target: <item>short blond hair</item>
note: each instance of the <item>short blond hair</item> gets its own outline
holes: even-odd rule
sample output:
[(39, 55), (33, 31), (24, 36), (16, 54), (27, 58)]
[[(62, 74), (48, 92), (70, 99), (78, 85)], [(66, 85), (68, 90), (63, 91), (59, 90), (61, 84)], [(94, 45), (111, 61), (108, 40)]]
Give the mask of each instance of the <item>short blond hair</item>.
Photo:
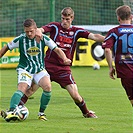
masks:
[(116, 10), (116, 15), (120, 17), (121, 20), (126, 20), (130, 19), (131, 15), (131, 8), (127, 5), (122, 5), (124, 6), (119, 6)]
[(72, 8), (70, 7), (65, 7), (61, 12), (61, 14), (67, 17), (69, 16), (74, 17), (74, 12)]

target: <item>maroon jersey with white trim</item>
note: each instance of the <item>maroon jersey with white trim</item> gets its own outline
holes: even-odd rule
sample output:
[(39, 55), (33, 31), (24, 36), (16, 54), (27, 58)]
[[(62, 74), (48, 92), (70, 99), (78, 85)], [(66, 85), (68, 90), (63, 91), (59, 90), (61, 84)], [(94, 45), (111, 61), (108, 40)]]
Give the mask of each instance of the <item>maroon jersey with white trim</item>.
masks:
[(109, 31), (105, 39), (105, 43), (103, 44), (103, 48), (111, 48), (113, 50), (115, 61), (115, 65), (117, 73), (117, 77), (120, 78), (133, 78), (133, 25), (121, 25), (119, 26), (114, 28)]
[[(88, 32), (88, 31), (81, 28), (76, 27), (72, 26), (68, 29), (64, 29), (61, 25), (61, 23), (57, 22), (52, 22), (45, 26), (42, 26), (42, 28), (43, 28), (45, 32), (43, 33), (46, 33), (50, 32), (50, 38), (56, 42), (57, 46), (63, 50), (67, 57), (68, 58), (72, 60), (73, 60), (74, 53), (76, 46), (77, 40), (80, 38), (88, 38), (88, 36), (90, 32)], [(59, 65), (64, 65), (64, 63), (62, 61), (55, 52), (50, 50), (49, 48), (46, 53), (45, 62), (48, 62)]]

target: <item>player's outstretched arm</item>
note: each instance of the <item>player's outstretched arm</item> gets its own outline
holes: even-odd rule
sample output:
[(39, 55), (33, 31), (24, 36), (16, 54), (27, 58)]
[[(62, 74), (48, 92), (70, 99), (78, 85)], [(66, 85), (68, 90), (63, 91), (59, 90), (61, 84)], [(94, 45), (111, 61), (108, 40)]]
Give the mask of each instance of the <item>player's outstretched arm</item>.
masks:
[(63, 61), (65, 65), (70, 65), (71, 64), (71, 60), (67, 58), (65, 54), (60, 48), (56, 47), (53, 51), (57, 53), (60, 58), (62, 58)]
[(9, 49), (7, 45), (3, 47), (0, 51), (0, 59)]
[(99, 42), (104, 42), (105, 37), (104, 36), (100, 34), (95, 34), (91, 33), (88, 35), (88, 39), (89, 39)]

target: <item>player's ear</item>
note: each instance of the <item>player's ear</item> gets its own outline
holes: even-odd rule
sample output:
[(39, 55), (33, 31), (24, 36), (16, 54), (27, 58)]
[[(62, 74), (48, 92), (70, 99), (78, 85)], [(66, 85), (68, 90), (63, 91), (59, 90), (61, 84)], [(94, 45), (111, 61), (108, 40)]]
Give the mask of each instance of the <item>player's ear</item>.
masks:
[(132, 16), (131, 14), (130, 19), (133, 20), (133, 15)]
[(74, 16), (71, 16), (73, 22), (74, 19)]
[(117, 18), (118, 22), (120, 22), (120, 17), (118, 15)]

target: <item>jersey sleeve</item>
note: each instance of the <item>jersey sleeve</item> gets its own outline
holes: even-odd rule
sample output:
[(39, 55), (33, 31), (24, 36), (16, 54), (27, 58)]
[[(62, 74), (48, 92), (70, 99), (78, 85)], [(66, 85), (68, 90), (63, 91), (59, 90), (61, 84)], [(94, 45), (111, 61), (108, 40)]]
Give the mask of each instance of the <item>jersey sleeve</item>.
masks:
[(15, 49), (13, 48), (18, 48), (19, 46), (19, 41), (16, 37), (15, 39), (8, 43), (7, 45), (10, 50)]
[(52, 50), (56, 48), (57, 46), (55, 42), (50, 38), (48, 36), (44, 35), (44, 40), (46, 45)]
[(44, 33), (50, 32), (52, 29), (52, 23), (50, 23), (44, 26), (41, 27), (44, 29)]
[(44, 33), (53, 32), (53, 30), (57, 29), (55, 30), (59, 29), (57, 27), (61, 24), (58, 22), (51, 22), (46, 25), (42, 26), (43, 30), (44, 28)]
[(114, 44), (115, 37), (115, 33), (111, 32), (113, 31), (111, 29), (107, 34), (105, 38), (104, 43), (102, 45), (103, 50), (105, 48), (112, 48)]
[(84, 38), (88, 39), (88, 35), (91, 33), (89, 31), (82, 28), (77, 28), (76, 26), (77, 31), (76, 31), (78, 39), (79, 38)]

